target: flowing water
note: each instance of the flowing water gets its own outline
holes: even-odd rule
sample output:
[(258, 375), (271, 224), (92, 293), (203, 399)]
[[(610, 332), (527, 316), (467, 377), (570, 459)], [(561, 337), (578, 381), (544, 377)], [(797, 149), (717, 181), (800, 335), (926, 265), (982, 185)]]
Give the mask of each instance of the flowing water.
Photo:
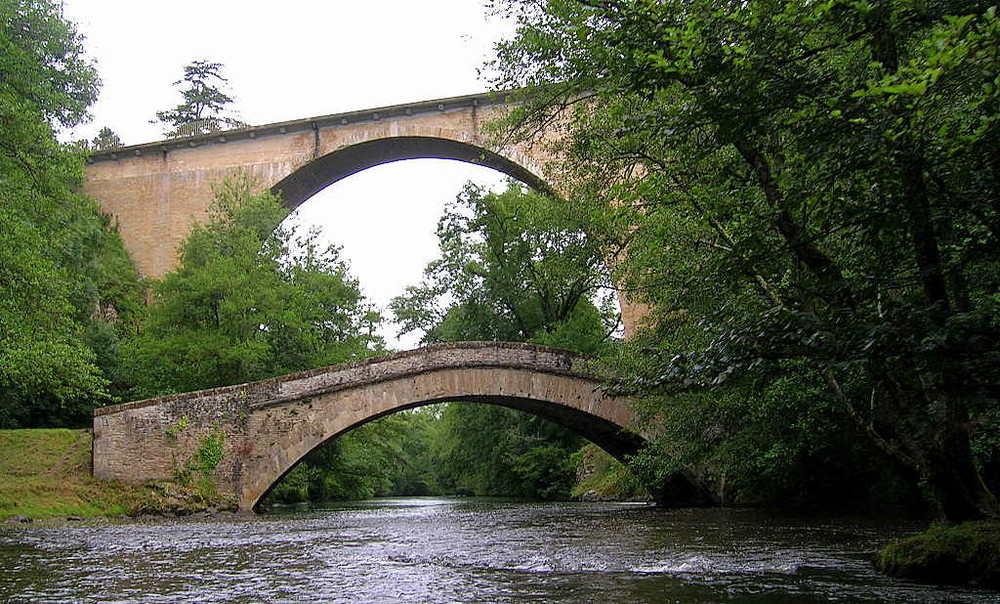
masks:
[(503, 501), (422, 498), (378, 500), (315, 510), (216, 520), (88, 525), (0, 527), (0, 603), (300, 603), (304, 602), (359, 603), (699, 603), (951, 603), (1000, 604), (1000, 594), (969, 589), (930, 587), (885, 578), (871, 569), (873, 551), (888, 538), (912, 532), (916, 526), (890, 517), (841, 517), (741, 510), (656, 510), (642, 505), (569, 503), (538, 504)]

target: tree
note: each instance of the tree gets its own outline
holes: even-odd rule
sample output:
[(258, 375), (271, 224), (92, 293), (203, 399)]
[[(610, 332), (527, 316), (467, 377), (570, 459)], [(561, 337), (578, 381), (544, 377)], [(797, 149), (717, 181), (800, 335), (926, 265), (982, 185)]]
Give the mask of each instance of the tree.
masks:
[(569, 431), (535, 416), (503, 407), (484, 404), (452, 403), (443, 406), (427, 452), (433, 461), (434, 482), (446, 493), (464, 495), (531, 498), (536, 499), (568, 499), (576, 474), (572, 456), (582, 445), (581, 438)]
[[(15, 125), (18, 130), (38, 127), (38, 120), (50, 127), (70, 127), (85, 120), (88, 108), (95, 100), (99, 83), (96, 70), (84, 57), (81, 39), (74, 25), (63, 18), (60, 4), (52, 0), (3, 0), (0, 4), (0, 13), (3, 17), (2, 59), (5, 131), (13, 134)], [(27, 153), (54, 142), (51, 136), (41, 136), (35, 146), (25, 145), (23, 153)]]
[(223, 115), (223, 111), (233, 102), (232, 98), (219, 87), (229, 81), (221, 75), (222, 63), (197, 60), (185, 66), (183, 78), (173, 83), (174, 86), (185, 85), (181, 92), (184, 101), (173, 109), (156, 112), (157, 120), (150, 123), (160, 122), (167, 127), (164, 134), (169, 137), (180, 137), (214, 133), (229, 128), (243, 127), (245, 124), (231, 117)]
[(969, 434), (997, 409), (1000, 326), (997, 321), (998, 195), (998, 88), (995, 79), (1000, 33), (996, 11), (985, 2), (783, 2), (768, 0), (734, 3), (637, 0), (605, 1), (527, 0), (508, 3), (521, 10), (519, 35), (500, 47), (498, 87), (527, 89), (530, 97), (510, 123), (523, 134), (557, 117), (571, 132), (561, 145), (572, 187), (607, 202), (630, 248), (621, 270), (653, 307), (656, 333), (622, 390), (645, 395), (709, 394), (748, 380), (770, 381), (790, 370), (901, 471), (925, 484), (942, 517), (954, 520), (979, 517), (995, 510), (996, 501), (976, 472)]
[(123, 147), (120, 137), (105, 125), (99, 132), (91, 142), (92, 148), (98, 151), (114, 150)]
[(602, 253), (561, 201), (511, 183), (502, 194), (488, 193), (470, 184), (447, 209), (437, 228), (442, 257), (428, 265), (422, 285), (408, 287), (405, 294), (393, 300), (389, 306), (402, 326), (402, 333), (423, 329), (425, 342), (472, 340), (525, 341), (568, 347), (584, 352), (594, 352), (615, 328), (614, 310), (596, 308), (597, 296), (607, 285)]
[[(441, 257), (428, 265), (423, 283), (393, 300), (390, 306), (405, 331), (424, 330), (424, 342), (471, 340), (528, 341), (591, 353), (605, 345), (618, 317), (611, 309), (599, 309), (597, 295), (607, 282), (602, 249), (588, 236), (566, 202), (510, 184), (505, 192), (496, 194), (469, 185), (447, 209), (437, 228)], [(582, 445), (577, 435), (526, 413), (489, 405), (449, 404), (440, 411), (428, 450), (435, 469), (435, 483), (446, 492), (480, 495), (543, 498), (567, 498), (576, 474), (571, 455)]]
[(181, 246), (181, 265), (155, 284), (147, 317), (129, 355), (132, 360), (133, 396), (146, 397), (246, 382), (371, 356), (384, 348), (379, 337), (372, 335), (379, 317), (366, 305), (357, 285), (338, 256), (336, 248), (318, 248), (316, 231), (301, 237), (279, 224), (288, 212), (270, 193), (254, 193), (251, 178), (241, 174), (225, 180), (216, 190), (208, 221), (195, 226)]
[[(23, 427), (82, 424), (94, 406), (108, 401), (108, 384), (93, 345), (106, 352), (113, 348), (115, 326), (106, 324), (96, 309), (124, 309), (131, 304), (137, 277), (108, 220), (100, 215), (95, 203), (76, 192), (82, 180), (84, 158), (79, 147), (58, 143), (53, 129), (73, 126), (86, 118), (86, 110), (96, 97), (98, 78), (93, 66), (84, 59), (81, 41), (73, 25), (63, 18), (59, 3), (46, 0), (1, 0), (0, 5), (0, 181), (3, 211), (0, 215), (0, 426)], [(103, 345), (92, 335), (104, 328)]]

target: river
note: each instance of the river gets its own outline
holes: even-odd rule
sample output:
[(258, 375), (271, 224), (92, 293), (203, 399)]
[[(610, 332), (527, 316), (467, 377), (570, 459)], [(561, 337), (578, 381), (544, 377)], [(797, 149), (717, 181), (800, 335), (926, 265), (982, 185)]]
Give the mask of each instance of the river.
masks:
[(221, 519), (42, 526), (0, 526), (0, 602), (7, 603), (339, 603), (580, 603), (733, 604), (884, 603), (888, 602), (1000, 604), (1000, 594), (968, 589), (929, 587), (885, 578), (870, 568), (874, 549), (888, 538), (914, 531), (915, 525), (887, 516), (844, 516), (733, 509), (656, 510), (643, 505), (576, 503), (538, 504), (506, 501), (420, 498), (379, 500), (339, 505), (323, 509)]

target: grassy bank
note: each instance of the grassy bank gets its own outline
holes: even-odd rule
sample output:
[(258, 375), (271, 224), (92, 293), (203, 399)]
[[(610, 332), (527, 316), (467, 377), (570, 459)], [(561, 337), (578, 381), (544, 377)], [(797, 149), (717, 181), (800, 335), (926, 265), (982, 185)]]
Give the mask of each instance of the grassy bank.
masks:
[(37, 430), (0, 430), (0, 520), (21, 517), (33, 519), (44, 519), (73, 517), (88, 518), (146, 514), (182, 514), (220, 506), (221, 501), (208, 501), (198, 493), (171, 483), (136, 485), (94, 479), (91, 474), (91, 454), (92, 434), (90, 430), (41, 429)]
[(576, 482), (571, 491), (572, 497), (586, 501), (651, 501), (652, 497), (637, 478), (621, 463), (595, 445), (587, 444), (574, 455), (577, 471)]

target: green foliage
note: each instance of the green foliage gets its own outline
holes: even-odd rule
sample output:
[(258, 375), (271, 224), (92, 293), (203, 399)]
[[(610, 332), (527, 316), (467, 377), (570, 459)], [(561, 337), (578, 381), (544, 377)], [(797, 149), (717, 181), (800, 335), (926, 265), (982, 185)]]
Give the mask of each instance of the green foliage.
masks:
[(567, 499), (576, 478), (576, 464), (573, 456), (567, 456), (565, 448), (552, 444), (543, 444), (529, 449), (515, 458), (512, 466), (515, 474), (522, 478), (524, 482), (532, 486), (532, 495), (543, 500), (552, 500)]
[[(439, 417), (436, 406), (429, 406), (401, 413), (402, 426), (398, 433), (400, 442), (395, 460), (395, 467), (391, 475), (392, 484), (391, 491), (385, 494), (396, 496), (422, 496), (442, 494), (435, 470), (435, 461), (431, 454), (432, 440), (436, 432), (435, 425)], [(385, 418), (375, 421), (400, 421)]]
[(313, 450), (278, 483), (267, 496), (265, 504), (359, 499), (393, 495), (427, 495), (432, 491), (425, 483), (426, 467), (414, 471), (413, 465), (424, 459), (419, 449), (423, 447), (426, 415), (420, 412), (401, 412), (365, 424)]
[(631, 471), (627, 465), (615, 459), (594, 444), (586, 444), (573, 455), (573, 464), (576, 469), (577, 479), (571, 491), (572, 497), (587, 500), (649, 500), (650, 496), (645, 483)]
[(246, 382), (366, 357), (381, 349), (381, 341), (371, 333), (377, 318), (365, 304), (355, 281), (351, 279), (335, 248), (318, 249), (314, 232), (302, 237), (278, 225), (288, 213), (270, 193), (255, 194), (249, 178), (240, 175), (219, 185), (207, 223), (195, 225), (181, 247), (181, 266), (153, 285), (153, 297), (147, 316), (128, 353), (128, 374), (133, 382), (132, 397), (146, 397)]
[(182, 415), (174, 425), (166, 429), (166, 436), (172, 440), (175, 440), (186, 431), (190, 424), (189, 419), (186, 415)]
[(91, 408), (108, 401), (115, 348), (122, 332), (116, 319), (132, 312), (140, 298), (137, 276), (108, 220), (99, 214), (95, 203), (76, 192), (82, 181), (83, 157), (79, 149), (58, 143), (52, 128), (72, 126), (86, 117), (86, 109), (96, 96), (98, 80), (94, 68), (83, 59), (82, 43), (72, 24), (63, 19), (59, 3), (40, 0), (3, 0), (0, 4), (0, 118), (0, 180), (3, 184), (0, 197), (4, 210), (0, 218), (0, 425), (12, 427), (77, 425), (87, 421)]
[(362, 499), (391, 494), (393, 476), (399, 471), (402, 464), (401, 449), (406, 423), (405, 416), (393, 415), (380, 421), (366, 424), (335, 440), (331, 445), (316, 450), (307, 457), (308, 465), (322, 469), (322, 480), (312, 484), (309, 495), (312, 500)]
[[(182, 466), (175, 467), (174, 480), (183, 487), (195, 488), (202, 499), (207, 500), (213, 500), (218, 498), (218, 494), (211, 476), (221, 462), (224, 456), (225, 434), (217, 425), (211, 431), (201, 437), (198, 448)], [(166, 430), (169, 438), (175, 439), (189, 427), (187, 417), (183, 416), (176, 425)]]
[[(88, 108), (96, 98), (99, 81), (95, 69), (84, 57), (82, 40), (74, 25), (63, 18), (61, 4), (54, 0), (3, 0), (0, 4), (0, 70), (3, 74), (1, 101), (6, 135), (31, 129), (41, 132), (45, 126), (73, 126), (86, 119)], [(55, 144), (51, 136), (42, 136), (20, 150), (23, 159), (41, 149)]]
[(792, 503), (819, 503), (830, 505), (906, 503), (915, 493), (894, 475), (895, 469), (861, 438), (845, 428), (839, 410), (810, 380), (807, 368), (787, 362), (773, 374), (730, 381), (725, 386), (706, 391), (690, 391), (658, 398), (651, 397), (640, 402), (639, 412), (649, 415), (646, 421), (661, 427), (654, 439), (629, 465), (651, 488), (666, 484), (677, 473), (694, 470), (717, 503), (737, 505)]
[(423, 330), (425, 343), (468, 340), (531, 341), (561, 345), (585, 352), (595, 352), (613, 328), (612, 313), (606, 307), (601, 313), (594, 304), (598, 292), (608, 285), (602, 252), (588, 236), (566, 202), (510, 184), (502, 194), (488, 193), (470, 184), (448, 208), (439, 223), (438, 234), (441, 257), (428, 265), (422, 285), (408, 287), (405, 295), (395, 298), (389, 306), (405, 332)]
[(436, 476), (436, 482), (444, 492), (456, 494), (544, 499), (567, 499), (575, 478), (575, 467), (570, 458), (581, 445), (580, 438), (572, 433), (537, 417), (503, 407), (491, 405), (451, 403), (442, 408), (429, 451)]
[(192, 136), (217, 132), (227, 128), (243, 127), (244, 123), (222, 114), (234, 100), (219, 87), (229, 82), (221, 75), (222, 63), (196, 60), (184, 67), (184, 75), (182, 79), (174, 82), (174, 86), (186, 85), (181, 91), (183, 102), (171, 110), (156, 112), (157, 120), (168, 128), (164, 133), (168, 137)]
[[(634, 0), (599, 2), (512, 0), (522, 24), (516, 37), (499, 48), (497, 87), (527, 91), (508, 126), (526, 135), (556, 119), (569, 135), (557, 144), (572, 195), (593, 207), (588, 231), (627, 252), (618, 266), (622, 281), (651, 305), (653, 330), (639, 358), (627, 359), (623, 392), (660, 398), (653, 425), (701, 425), (705, 460), (731, 459), (744, 477), (769, 468), (776, 480), (799, 465), (809, 447), (790, 432), (800, 422), (828, 443), (830, 422), (854, 429), (909, 479), (925, 481), (940, 512), (948, 518), (976, 518), (996, 506), (974, 467), (968, 430), (995, 412), (1000, 354), (997, 308), (1000, 208), (997, 204), (998, 92), (996, 70), (1000, 32), (995, 8), (976, 2), (778, 2), (767, 0), (738, 3)], [(711, 425), (730, 412), (750, 419), (712, 439)]]
[[(423, 330), (425, 343), (467, 340), (527, 341), (589, 353), (603, 349), (617, 323), (617, 311), (597, 294), (608, 289), (605, 250), (587, 232), (574, 204), (512, 184), (502, 194), (487, 193), (469, 184), (439, 222), (438, 233), (441, 256), (426, 268), (424, 282), (391, 302), (391, 308), (404, 331)], [(552, 499), (567, 499), (576, 477), (572, 456), (582, 442), (573, 433), (533, 416), (505, 408), (485, 405), (447, 404), (441, 411), (428, 447), (437, 487), (448, 493)]]
[(204, 484), (211, 484), (210, 477), (221, 462), (224, 456), (225, 434), (217, 426), (209, 433), (203, 436), (198, 449), (189, 461), (186, 468), (190, 472), (197, 473)]

